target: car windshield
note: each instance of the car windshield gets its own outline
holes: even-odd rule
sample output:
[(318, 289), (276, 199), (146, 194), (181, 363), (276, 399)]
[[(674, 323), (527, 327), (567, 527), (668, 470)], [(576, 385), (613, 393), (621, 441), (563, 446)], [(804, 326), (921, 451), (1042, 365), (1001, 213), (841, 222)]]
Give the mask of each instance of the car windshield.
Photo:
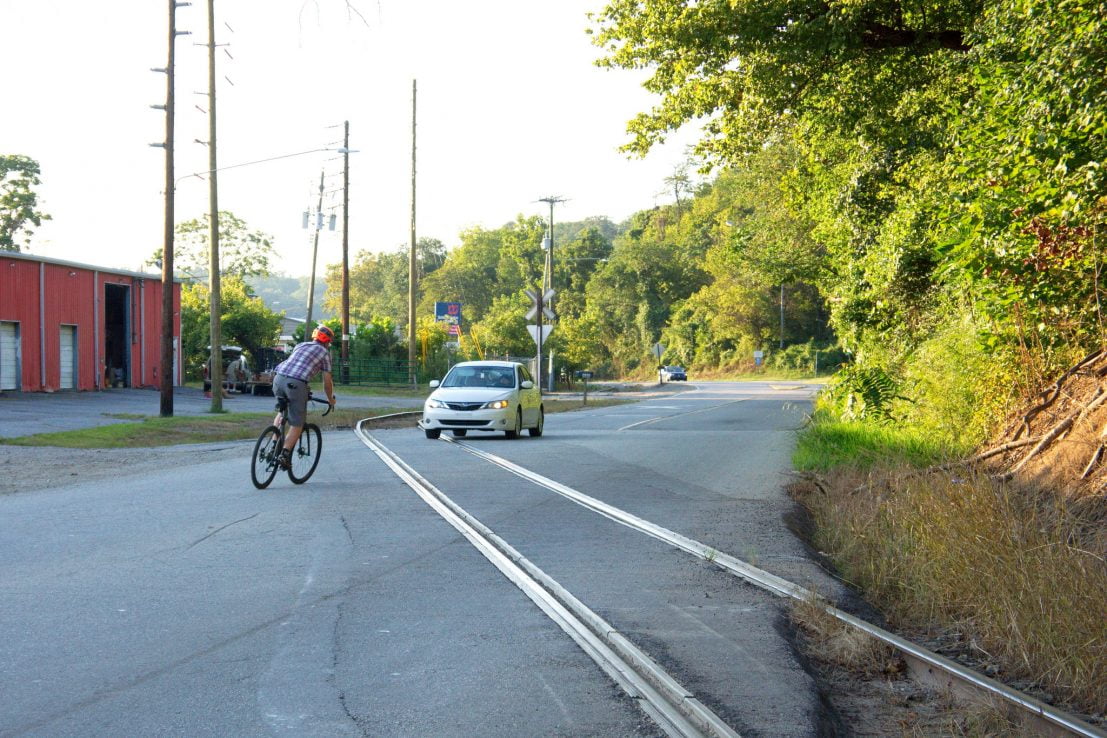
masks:
[(441, 386), (450, 388), (463, 387), (498, 388), (510, 389), (515, 387), (515, 374), (512, 367), (505, 367), (474, 365), (468, 366), (455, 366), (444, 379)]

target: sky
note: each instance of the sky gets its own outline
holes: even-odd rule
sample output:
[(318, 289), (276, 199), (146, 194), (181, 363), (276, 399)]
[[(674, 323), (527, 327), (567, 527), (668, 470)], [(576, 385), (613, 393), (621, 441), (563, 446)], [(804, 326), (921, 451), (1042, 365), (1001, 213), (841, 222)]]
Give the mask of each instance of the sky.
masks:
[[(641, 85), (646, 72), (595, 67), (600, 52), (587, 34), (587, 13), (602, 10), (604, 0), (215, 0), (217, 98), (218, 205), (274, 239), (276, 270), (295, 277), (310, 273), (314, 231), (303, 229), (302, 213), (318, 204), (319, 178), (324, 175), (324, 212), (339, 214), (337, 230), (320, 232), (318, 266), (341, 261), (342, 156), (331, 149), (341, 146), (344, 120), (350, 123), (349, 243), (351, 264), (359, 251), (393, 251), (410, 243), (412, 84), (416, 82), (416, 234), (455, 246), (466, 228), (498, 228), (520, 215), (548, 217), (547, 195), (565, 198), (553, 211), (557, 223), (605, 215), (618, 223), (636, 211), (672, 201), (663, 184), (685, 158), (692, 132), (681, 130), (644, 159), (630, 159), (617, 148), (628, 140), (626, 121), (657, 102)], [(40, 209), (50, 214), (24, 252), (107, 267), (154, 272), (142, 264), (163, 247), (165, 152), (148, 144), (164, 141), (164, 113), (149, 106), (165, 103), (165, 75), (149, 70), (167, 64), (168, 6), (167, 1), (0, 0), (0, 68), (5, 69), (7, 94), (0, 120), (0, 153), (30, 156), (41, 164)], [(205, 0), (177, 10), (177, 39), (176, 222), (201, 218), (208, 210), (209, 182), (193, 174), (208, 171), (207, 14)]]

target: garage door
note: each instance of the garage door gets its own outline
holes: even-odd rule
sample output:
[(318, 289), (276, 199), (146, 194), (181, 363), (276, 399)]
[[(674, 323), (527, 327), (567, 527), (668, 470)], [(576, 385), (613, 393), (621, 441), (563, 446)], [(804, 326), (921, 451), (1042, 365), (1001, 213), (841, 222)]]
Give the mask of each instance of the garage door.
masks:
[(18, 323), (0, 321), (0, 390), (13, 390), (19, 388), (20, 369), (19, 336)]
[(74, 389), (76, 385), (76, 364), (77, 360), (76, 331), (76, 326), (70, 325), (60, 325), (60, 373), (59, 388), (64, 389)]

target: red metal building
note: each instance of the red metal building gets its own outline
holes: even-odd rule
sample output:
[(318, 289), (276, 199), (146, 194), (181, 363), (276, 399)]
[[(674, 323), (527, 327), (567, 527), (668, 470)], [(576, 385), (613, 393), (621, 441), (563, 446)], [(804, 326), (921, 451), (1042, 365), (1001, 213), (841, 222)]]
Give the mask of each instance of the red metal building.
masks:
[[(110, 386), (159, 387), (161, 373), (162, 289), (161, 276), (117, 270), (11, 252), (0, 252), (0, 390), (34, 391), (95, 390)], [(172, 334), (174, 342), (174, 385), (180, 384), (180, 284), (174, 281)]]

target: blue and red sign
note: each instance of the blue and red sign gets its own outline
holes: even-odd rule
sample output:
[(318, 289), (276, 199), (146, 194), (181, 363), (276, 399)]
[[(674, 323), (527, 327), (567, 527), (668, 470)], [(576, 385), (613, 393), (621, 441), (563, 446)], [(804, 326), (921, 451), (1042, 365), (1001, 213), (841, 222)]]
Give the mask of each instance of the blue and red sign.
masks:
[(446, 323), (447, 333), (452, 336), (460, 335), (461, 311), (461, 302), (435, 302), (435, 322)]

